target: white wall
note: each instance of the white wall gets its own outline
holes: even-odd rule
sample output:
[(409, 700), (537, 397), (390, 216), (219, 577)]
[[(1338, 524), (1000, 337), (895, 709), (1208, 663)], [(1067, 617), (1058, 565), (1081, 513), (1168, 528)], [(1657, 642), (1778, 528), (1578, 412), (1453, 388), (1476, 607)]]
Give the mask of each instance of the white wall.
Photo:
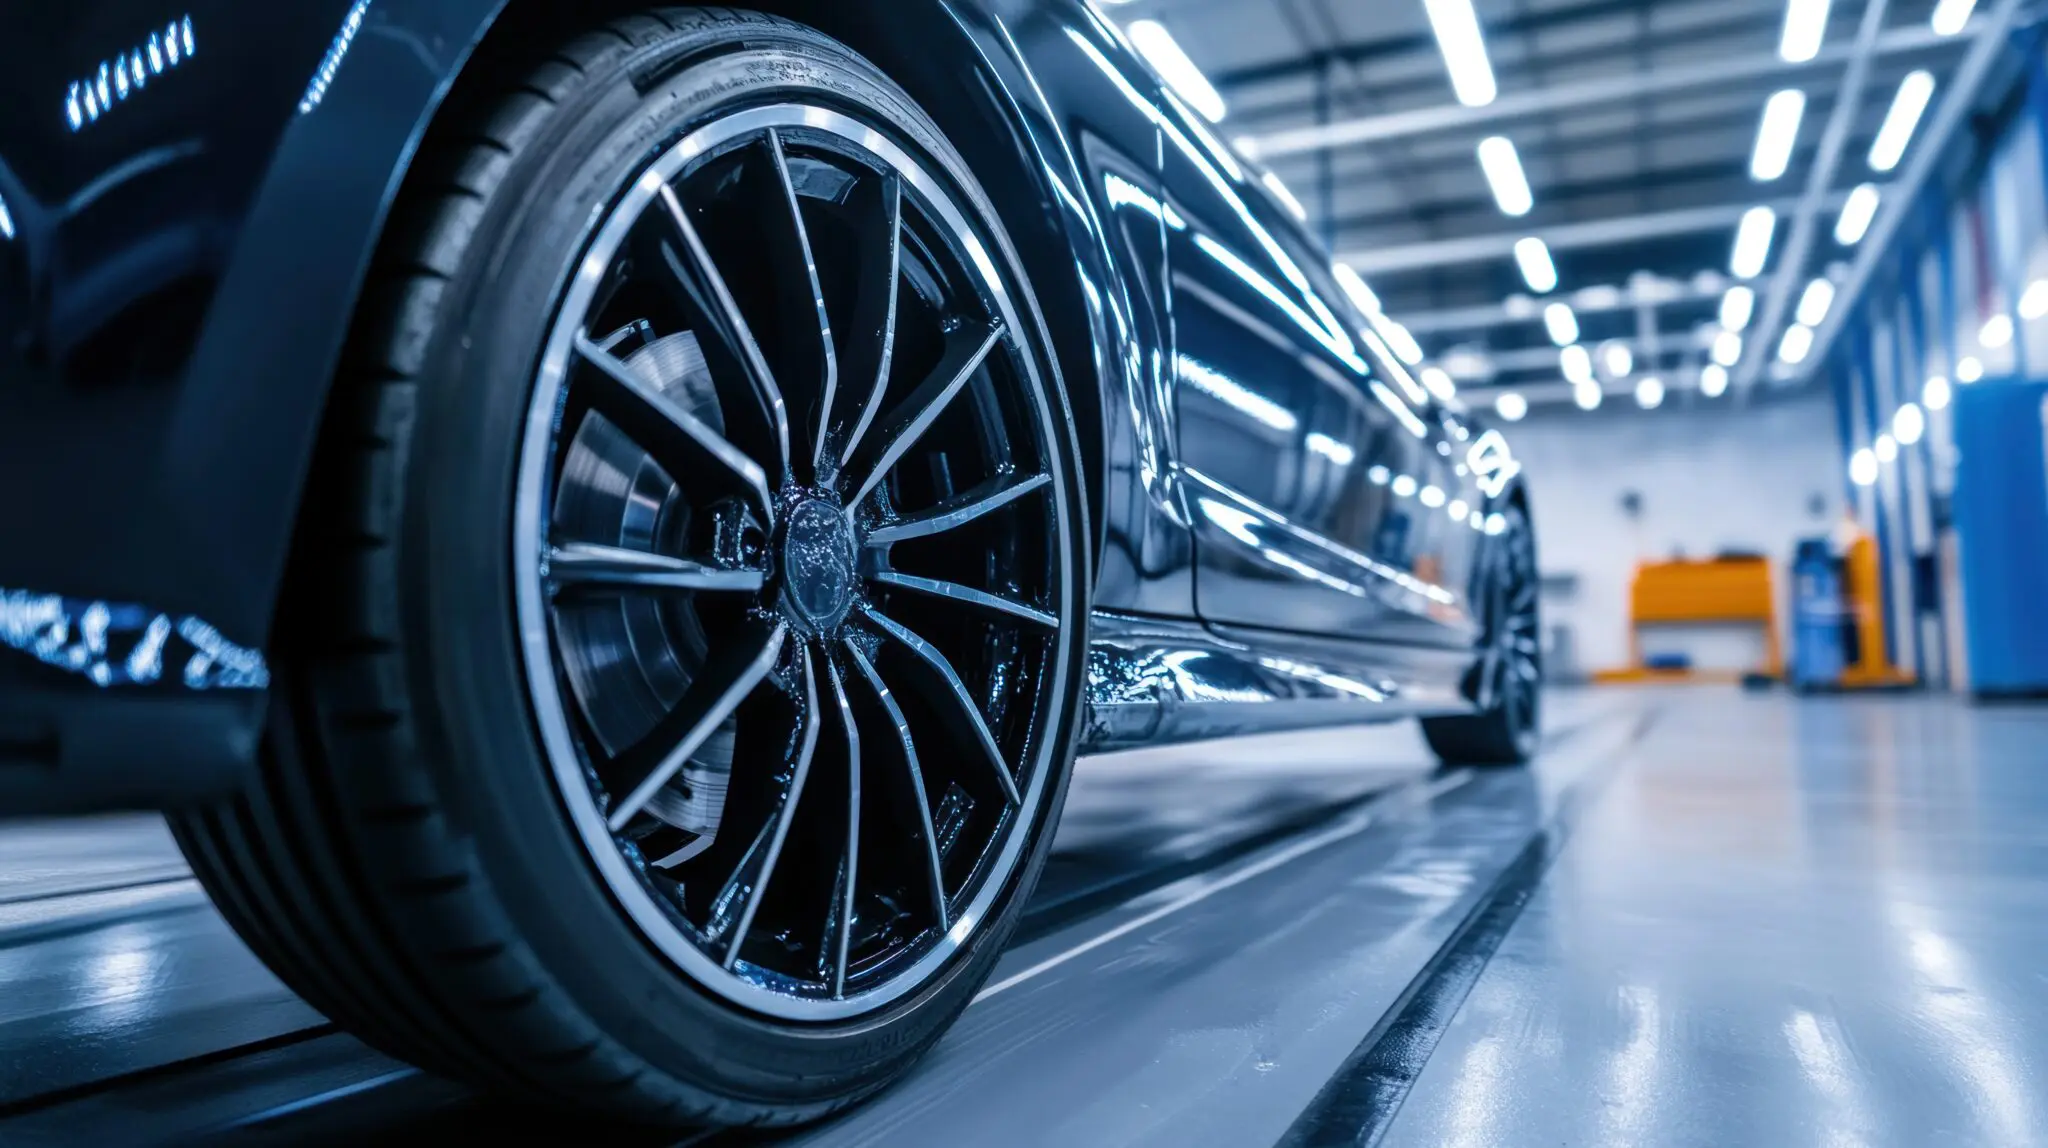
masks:
[[(1544, 574), (1577, 576), (1576, 593), (1546, 599), (1546, 629), (1569, 626), (1581, 672), (1622, 666), (1628, 662), (1628, 590), (1638, 559), (1706, 558), (1724, 550), (1758, 551), (1771, 557), (1778, 582), (1780, 637), (1790, 658), (1787, 574), (1797, 539), (1828, 533), (1841, 516), (1842, 467), (1832, 397), (1818, 389), (1812, 394), (1738, 409), (1726, 399), (1711, 403), (1681, 394), (1659, 411), (1641, 412), (1624, 396), (1614, 397), (1597, 413), (1545, 406), (1506, 431), (1528, 477)], [(1649, 649), (1684, 649), (1699, 667), (1742, 668), (1760, 658), (1761, 640), (1737, 632), (1690, 632), (1665, 634)], [(1641, 517), (1631, 519), (1621, 504), (1629, 490), (1641, 494)], [(1817, 517), (1809, 505), (1817, 495), (1826, 507)]]

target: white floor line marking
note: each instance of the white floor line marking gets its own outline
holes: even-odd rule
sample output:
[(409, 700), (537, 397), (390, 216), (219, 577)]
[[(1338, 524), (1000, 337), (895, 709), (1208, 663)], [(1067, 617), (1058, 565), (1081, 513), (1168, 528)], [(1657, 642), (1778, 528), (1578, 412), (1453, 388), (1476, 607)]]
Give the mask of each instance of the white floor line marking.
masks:
[[(1315, 835), (1303, 839), (1286, 848), (1080, 944), (1052, 956), (983, 989), (969, 1004), (977, 1004), (1064, 964), (1088, 952), (1229, 889), (1339, 841), (1357, 835), (1374, 824), (1385, 810), (1371, 810)], [(1473, 771), (1463, 770), (1447, 776), (1418, 791), (1407, 804), (1422, 804), (1452, 791), (1474, 779)]]

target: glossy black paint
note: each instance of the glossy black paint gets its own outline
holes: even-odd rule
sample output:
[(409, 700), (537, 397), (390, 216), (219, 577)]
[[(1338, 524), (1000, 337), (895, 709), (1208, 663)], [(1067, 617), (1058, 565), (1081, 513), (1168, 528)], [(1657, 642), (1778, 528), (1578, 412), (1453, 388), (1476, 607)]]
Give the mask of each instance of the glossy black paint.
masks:
[[(635, 7), (625, 0), (565, 7), (536, 0), (81, 1), (23, 6), (0, 48), (0, 591), (138, 606), (137, 617), (192, 618), (243, 650), (267, 648), (314, 442), (369, 259), (414, 150), (473, 55), (538, 58), (567, 31)], [(1292, 631), (1372, 642), (1318, 666), (1407, 673), (1406, 696), (1450, 698), (1478, 632), (1466, 609), (1485, 570), (1485, 534), (1372, 481), (1377, 466), (1485, 512), (1516, 493), (1512, 482), (1482, 491), (1464, 458), (1478, 432), (1435, 403), (1376, 345), (1307, 234), (1198, 120), (1167, 94), (1109, 21), (1080, 0), (765, 0), (757, 6), (811, 23), (869, 56), (933, 113), (988, 188), (1025, 258), (1080, 430), (1093, 487), (1097, 610), (1132, 618), (1233, 626), (1252, 661)], [(115, 791), (123, 804), (224, 785), (250, 756), (262, 697), (183, 697), (173, 674), (147, 688), (109, 689), (0, 645), (0, 801), (20, 808)], [(209, 768), (152, 769), (143, 750), (203, 712)], [(150, 37), (180, 39), (189, 20), (193, 49), (158, 71)], [(1242, 724), (1221, 716), (1188, 728), (1218, 734)], [(1130, 644), (1105, 620), (1103, 651)]]

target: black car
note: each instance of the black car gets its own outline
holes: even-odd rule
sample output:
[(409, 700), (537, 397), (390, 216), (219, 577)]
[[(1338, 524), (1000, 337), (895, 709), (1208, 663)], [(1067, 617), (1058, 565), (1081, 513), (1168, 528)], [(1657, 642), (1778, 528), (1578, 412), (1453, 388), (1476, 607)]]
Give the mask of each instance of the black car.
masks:
[(0, 811), (165, 808), (192, 866), (241, 936), (310, 1002), (382, 1049), (475, 1084), (663, 1124), (813, 1119), (876, 1091), (932, 1045), (987, 979), (1044, 863), (1076, 753), (1253, 731), (1415, 717), (1448, 762), (1517, 764), (1532, 753), (1541, 673), (1529, 510), (1508, 444), (1415, 380), (1396, 334), (1243, 161), (1081, 0), (772, 0), (772, 13), (539, 0), (76, 1), (16, 5), (0, 61)]

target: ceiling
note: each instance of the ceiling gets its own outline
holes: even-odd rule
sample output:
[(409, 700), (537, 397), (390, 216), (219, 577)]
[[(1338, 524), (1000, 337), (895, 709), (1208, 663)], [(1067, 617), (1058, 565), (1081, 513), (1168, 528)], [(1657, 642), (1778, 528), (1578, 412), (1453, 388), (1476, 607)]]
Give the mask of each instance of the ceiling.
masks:
[[(1751, 283), (1758, 301), (1731, 392), (1799, 380), (1775, 355), (1806, 282), (1819, 275), (1844, 279), (1857, 252), (1832, 236), (1844, 194), (1862, 182), (1883, 187), (1908, 169), (1874, 173), (1867, 156), (1905, 75), (1923, 69), (1937, 79), (1925, 125), (1998, 4), (1985, 0), (1960, 34), (1939, 36), (1930, 24), (1938, 0), (1833, 0), (1819, 54), (1801, 65), (1780, 58), (1788, 5), (1812, 0), (1473, 0), (1499, 95), (1481, 107), (1460, 105), (1422, 0), (1128, 0), (1103, 6), (1116, 21), (1159, 20), (1227, 101), (1221, 132), (1282, 180), (1304, 207), (1310, 228), (1369, 282), (1390, 316), (1409, 326), (1431, 357), (1452, 367), (1467, 401), (1490, 401), (1509, 388), (1536, 403), (1573, 401), (1542, 312), (1548, 302), (1570, 302), (1586, 347), (1618, 341), (1632, 349), (1630, 372), (1602, 372), (1602, 393), (1625, 396), (1652, 373), (1674, 394), (1696, 389), (1714, 339), (1738, 221), (1748, 208), (1769, 203), (1779, 215), (1769, 267)], [(1751, 178), (1764, 102), (1782, 88), (1800, 88), (1808, 100), (1788, 170), (1768, 183)], [(1503, 213), (1474, 154), (1479, 140), (1499, 134), (1514, 141), (1535, 205), (1519, 218)], [(1511, 251), (1527, 235), (1545, 239), (1560, 278), (1556, 290), (1536, 299)], [(1779, 275), (1802, 213), (1813, 241), (1800, 265)], [(1839, 136), (1838, 161), (1817, 173), (1829, 134)]]

